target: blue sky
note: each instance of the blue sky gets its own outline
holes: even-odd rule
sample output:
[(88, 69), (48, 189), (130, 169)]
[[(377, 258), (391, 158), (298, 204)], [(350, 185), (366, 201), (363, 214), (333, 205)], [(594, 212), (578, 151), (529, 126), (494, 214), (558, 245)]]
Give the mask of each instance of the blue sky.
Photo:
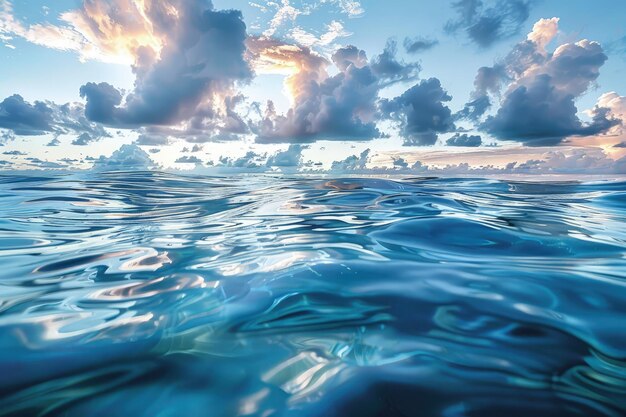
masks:
[(623, 76), (626, 71), (626, 3), (613, 1), (483, 0), (428, 1), (324, 0), (307, 1), (145, 0), (36, 1), (11, 0), (0, 5), (0, 157), (4, 169), (55, 168), (89, 168), (95, 160), (110, 158), (118, 148), (142, 150), (156, 166), (178, 169), (228, 169), (283, 170), (356, 169), (350, 162), (357, 160), (358, 170), (396, 171), (473, 169), (487, 171), (528, 168), (528, 161), (537, 172), (622, 173), (625, 135), (623, 128), (626, 106)]

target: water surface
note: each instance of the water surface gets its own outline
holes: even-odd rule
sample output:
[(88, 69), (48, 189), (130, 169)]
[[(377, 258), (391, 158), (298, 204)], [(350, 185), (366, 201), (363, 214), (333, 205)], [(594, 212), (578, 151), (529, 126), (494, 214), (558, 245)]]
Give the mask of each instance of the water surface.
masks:
[(184, 176), (154, 172), (0, 175), (0, 416), (143, 416), (148, 417), (213, 416), (444, 416), (622, 416), (626, 408), (626, 182), (524, 182), (477, 179), (330, 179), (247, 176), (224, 178)]

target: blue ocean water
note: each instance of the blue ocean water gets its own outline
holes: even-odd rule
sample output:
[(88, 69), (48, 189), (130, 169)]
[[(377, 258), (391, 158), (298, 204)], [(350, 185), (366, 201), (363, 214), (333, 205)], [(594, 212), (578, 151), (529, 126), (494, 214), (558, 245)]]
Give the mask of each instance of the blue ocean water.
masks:
[(287, 178), (267, 176), (203, 177), (151, 172), (0, 175), (0, 416), (144, 416), (149, 417), (212, 416), (445, 416), (625, 416), (626, 412), (626, 182), (530, 182), (478, 179)]

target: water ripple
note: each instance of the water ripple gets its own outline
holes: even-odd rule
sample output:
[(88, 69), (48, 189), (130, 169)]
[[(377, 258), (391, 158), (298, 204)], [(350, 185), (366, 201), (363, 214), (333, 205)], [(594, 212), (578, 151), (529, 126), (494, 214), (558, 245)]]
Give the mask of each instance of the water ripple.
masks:
[(0, 416), (109, 416), (114, 409), (118, 415), (149, 416), (574, 416), (620, 416), (626, 414), (626, 182), (532, 182), (477, 179), (406, 178), (401, 180), (361, 178), (323, 179), (262, 176), (219, 178), (149, 172), (0, 175), (0, 352)]

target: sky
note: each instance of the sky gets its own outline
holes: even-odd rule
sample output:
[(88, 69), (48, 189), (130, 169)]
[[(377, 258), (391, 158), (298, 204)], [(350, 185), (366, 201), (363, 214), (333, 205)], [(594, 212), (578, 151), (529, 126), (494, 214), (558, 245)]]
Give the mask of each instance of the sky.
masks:
[(221, 172), (320, 172), (461, 174), (619, 174), (626, 173), (626, 26), (626, 2), (605, 0), (444, 0), (438, 2), (417, 0), (211, 0), (0, 0), (0, 169), (116, 169), (147, 168)]

